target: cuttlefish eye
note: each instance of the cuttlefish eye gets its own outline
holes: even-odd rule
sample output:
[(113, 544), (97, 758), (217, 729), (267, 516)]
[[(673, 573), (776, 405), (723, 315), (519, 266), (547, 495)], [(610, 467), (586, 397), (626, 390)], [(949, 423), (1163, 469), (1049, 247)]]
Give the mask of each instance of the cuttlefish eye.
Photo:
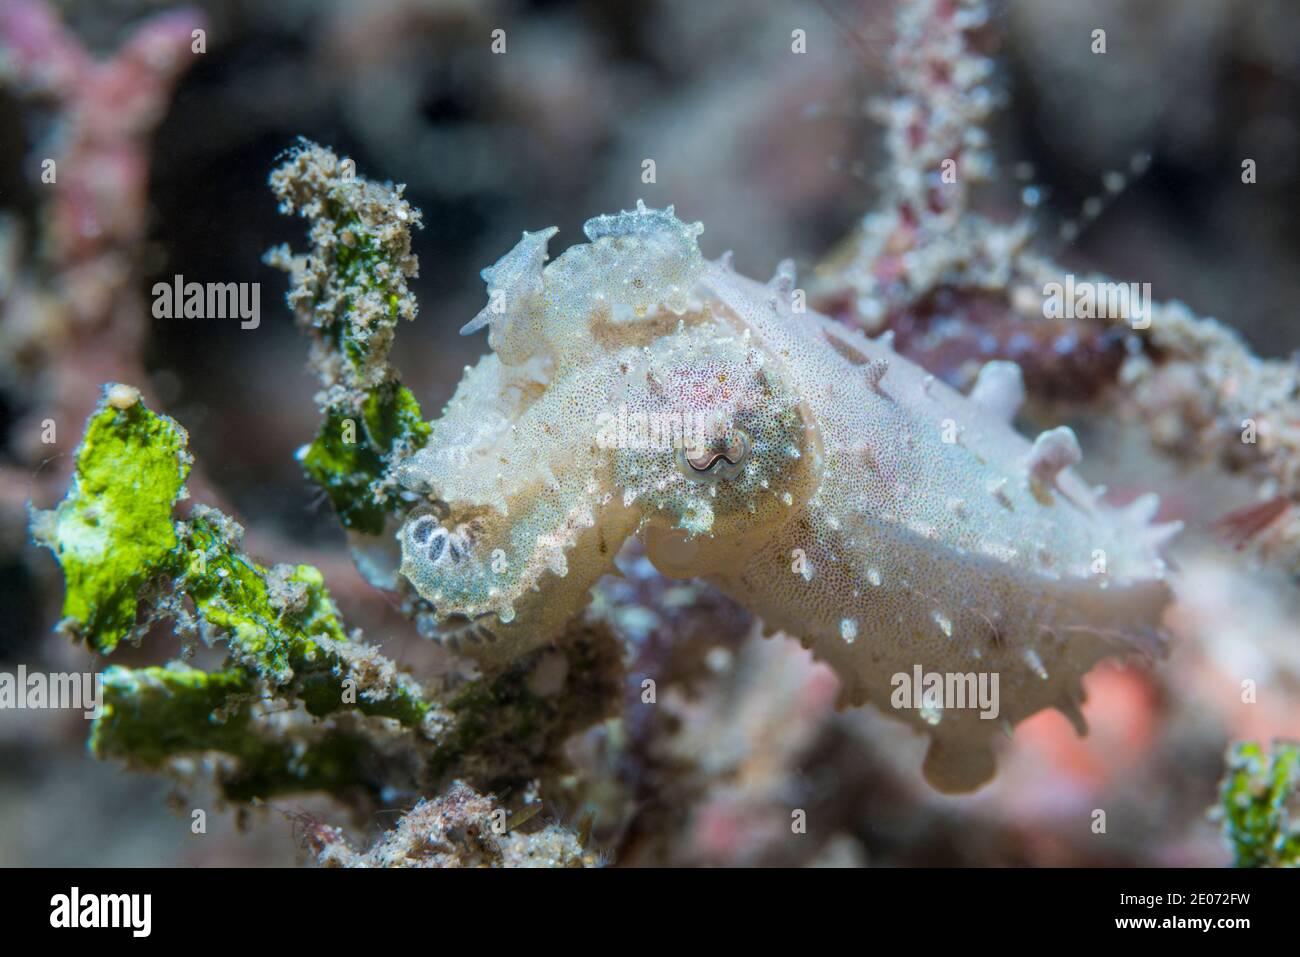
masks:
[(733, 428), (723, 435), (697, 444), (684, 444), (678, 451), (678, 463), (684, 474), (697, 481), (733, 480), (740, 475), (749, 455), (751, 444), (750, 436), (741, 428)]

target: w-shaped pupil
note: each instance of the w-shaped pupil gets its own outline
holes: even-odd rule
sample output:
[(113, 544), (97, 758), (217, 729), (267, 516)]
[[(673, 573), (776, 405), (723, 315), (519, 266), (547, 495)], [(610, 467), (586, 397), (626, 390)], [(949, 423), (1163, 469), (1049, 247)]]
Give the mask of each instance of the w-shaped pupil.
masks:
[(685, 459), (693, 469), (700, 472), (708, 472), (721, 461), (731, 466), (739, 465), (747, 455), (748, 449), (747, 437), (743, 431), (736, 429), (726, 436), (715, 440), (707, 446), (688, 447), (685, 451)]

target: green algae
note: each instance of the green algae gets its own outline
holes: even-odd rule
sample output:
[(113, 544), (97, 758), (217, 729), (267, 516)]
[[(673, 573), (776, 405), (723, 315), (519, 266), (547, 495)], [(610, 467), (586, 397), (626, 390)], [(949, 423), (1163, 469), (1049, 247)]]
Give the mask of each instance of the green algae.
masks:
[(185, 430), (170, 418), (154, 414), (136, 400), (124, 409), (109, 403), (109, 388), (88, 423), (84, 439), (76, 454), (76, 468), (68, 494), (52, 512), (33, 512), (33, 531), (38, 541), (53, 549), (67, 581), (61, 629), (87, 642), (94, 651), (109, 654), (124, 640), (138, 638), (144, 625), (136, 620), (139, 595), (153, 579), (174, 573), (181, 560), (180, 542), (171, 515), (174, 503), (182, 497), (190, 463)]
[(1230, 748), (1227, 757), (1227, 771), (1221, 786), (1220, 800), (1214, 814), (1221, 822), (1233, 849), (1237, 867), (1300, 867), (1300, 742), (1274, 741), (1271, 750), (1252, 742), (1237, 742)]

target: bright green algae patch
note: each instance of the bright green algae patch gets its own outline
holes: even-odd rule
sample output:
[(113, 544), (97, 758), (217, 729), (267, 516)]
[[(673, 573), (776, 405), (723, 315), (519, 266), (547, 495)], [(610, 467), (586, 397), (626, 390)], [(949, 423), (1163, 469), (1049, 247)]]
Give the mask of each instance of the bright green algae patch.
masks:
[(96, 757), (127, 759), (147, 768), (160, 768), (173, 757), (215, 751), (237, 758), (240, 767), (222, 778), (225, 797), (240, 801), (292, 791), (339, 791), (364, 784), (361, 756), (366, 744), (355, 735), (334, 732), (309, 742), (269, 739), (259, 730), (248, 706), (255, 696), (256, 683), (240, 668), (208, 673), (173, 662), (168, 666), (136, 669), (111, 667), (105, 671), (103, 713), (93, 724), (89, 745)]
[(182, 496), (190, 461), (185, 430), (170, 418), (152, 413), (138, 401), (119, 409), (104, 400), (89, 420), (86, 435), (78, 451), (76, 469), (69, 492), (54, 511), (33, 515), (36, 538), (53, 550), (64, 572), (66, 584), (62, 629), (84, 639), (96, 652), (111, 653), (123, 639), (137, 636), (137, 600), (148, 583), (160, 575), (171, 575), (180, 563), (179, 541), (171, 515), (174, 503)]
[[(185, 521), (172, 517), (190, 464), (184, 429), (168, 418), (151, 412), (128, 387), (112, 386), (90, 419), (68, 494), (56, 510), (32, 513), (35, 536), (54, 552), (67, 574), (66, 628), (106, 655), (125, 638), (140, 638), (147, 623), (169, 616), (176, 619), (179, 633), (192, 635), (199, 623), (206, 637), (220, 637), (230, 650), (225, 664), (207, 671), (177, 660), (165, 666), (106, 668), (102, 714), (93, 722), (88, 746), (94, 755), (152, 769), (168, 767), (174, 758), (221, 754), (218, 781), (227, 799), (243, 801), (285, 793), (375, 789), (376, 742), (408, 728), (405, 739), (431, 783), (464, 772), (510, 783), (534, 774), (540, 756), (553, 755), (574, 730), (600, 719), (619, 691), (619, 646), (604, 632), (581, 635), (562, 650), (567, 660), (565, 693), (542, 698), (529, 689), (533, 661), (462, 685), (445, 704), (425, 696), (420, 685), (346, 628), (317, 568), (307, 565), (262, 566), (242, 551), (240, 526), (216, 510), (196, 504)], [(318, 719), (349, 712), (390, 720), (381, 726)]]
[(362, 647), (352, 644), (318, 569), (308, 565), (282, 566), (273, 573), (239, 552), (221, 515), (206, 510), (186, 526), (187, 566), (179, 587), (192, 599), (201, 618), (225, 632), (233, 657), (247, 670), (300, 699), (310, 714), (321, 717), (353, 704), (365, 714), (393, 718), (407, 726), (418, 726), (430, 707), (421, 696), (417, 685), (394, 670), (388, 674), (370, 658), (355, 653)]
[(109, 654), (125, 639), (139, 637), (148, 623), (164, 615), (183, 616), (179, 599), (189, 599), (199, 620), (225, 639), (231, 654), (225, 668), (211, 673), (173, 663), (165, 668), (109, 668), (105, 675), (105, 709), (93, 726), (89, 745), (96, 756), (129, 758), (151, 767), (185, 752), (222, 751), (242, 761), (236, 791), (249, 793), (341, 787), (356, 783), (355, 761), (365, 745), (357, 736), (335, 733), (307, 745), (263, 736), (248, 705), (267, 690), (301, 702), (308, 714), (318, 717), (349, 709), (421, 729), (431, 708), (417, 683), (347, 632), (319, 571), (310, 565), (264, 567), (241, 552), (239, 526), (213, 509), (196, 506), (187, 522), (172, 516), (190, 466), (186, 433), (175, 421), (150, 411), (129, 387), (111, 386), (89, 420), (68, 494), (54, 511), (32, 513), (34, 536), (54, 553), (65, 572), (64, 628), (100, 653)]
[(431, 431), (431, 426), (422, 419), (419, 405), (409, 390), (392, 382), (369, 392), (359, 420), (337, 410), (329, 412), (315, 439), (300, 458), (308, 475), (327, 492), (344, 526), (376, 536), (383, 531), (386, 514), (401, 512), (405, 507), (387, 480), (395, 449), (405, 452), (423, 447)]
[(1221, 787), (1220, 802), (1216, 812), (1233, 847), (1236, 865), (1240, 867), (1300, 867), (1300, 742), (1274, 741), (1271, 751), (1254, 742), (1239, 742), (1230, 748), (1227, 758), (1227, 772)]
[(240, 754), (250, 733), (247, 710), (225, 718), (220, 712), (241, 698), (255, 694), (255, 682), (240, 668), (209, 673), (174, 662), (166, 667), (128, 668), (113, 666), (105, 670), (102, 715), (94, 722), (88, 746), (98, 757), (128, 757), (154, 768), (173, 755), (208, 750)]

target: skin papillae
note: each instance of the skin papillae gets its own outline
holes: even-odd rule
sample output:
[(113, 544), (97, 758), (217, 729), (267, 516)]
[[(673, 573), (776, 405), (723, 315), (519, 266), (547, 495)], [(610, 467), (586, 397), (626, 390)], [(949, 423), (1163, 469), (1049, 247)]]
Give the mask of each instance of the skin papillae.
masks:
[[(993, 737), (1042, 708), (1057, 707), (1083, 732), (1081, 676), (1106, 655), (1163, 652), (1160, 616), (1171, 598), (1158, 548), (1176, 528), (1152, 525), (1155, 497), (1113, 510), (1072, 469), (1081, 455), (1069, 428), (1050, 429), (1031, 443), (1010, 425), (1024, 392), (1018, 369), (1009, 362), (989, 363), (969, 396), (962, 396), (877, 341), (808, 310), (787, 263), (766, 286), (735, 274), (727, 259), (706, 263), (696, 243), (702, 227), (639, 204), (637, 210), (593, 219), (585, 227), (588, 239), (547, 264), (549, 229), (530, 234), (485, 273), (489, 304), (463, 331), (487, 328), (492, 353), (468, 370), (426, 445), (397, 468), (402, 485), (423, 497), (399, 530), (403, 575), (435, 607), (439, 623), (463, 651), (490, 665), (504, 663), (554, 639), (584, 604), (625, 540), (639, 535), (653, 564), (668, 576), (703, 578), (762, 618), (766, 628), (796, 637), (839, 674), (842, 704), (875, 703), (929, 733), (926, 777), (940, 790), (969, 791), (994, 774)], [(896, 676), (916, 667), (943, 674), (997, 674), (1000, 700), (996, 719), (976, 707), (889, 706)]]

